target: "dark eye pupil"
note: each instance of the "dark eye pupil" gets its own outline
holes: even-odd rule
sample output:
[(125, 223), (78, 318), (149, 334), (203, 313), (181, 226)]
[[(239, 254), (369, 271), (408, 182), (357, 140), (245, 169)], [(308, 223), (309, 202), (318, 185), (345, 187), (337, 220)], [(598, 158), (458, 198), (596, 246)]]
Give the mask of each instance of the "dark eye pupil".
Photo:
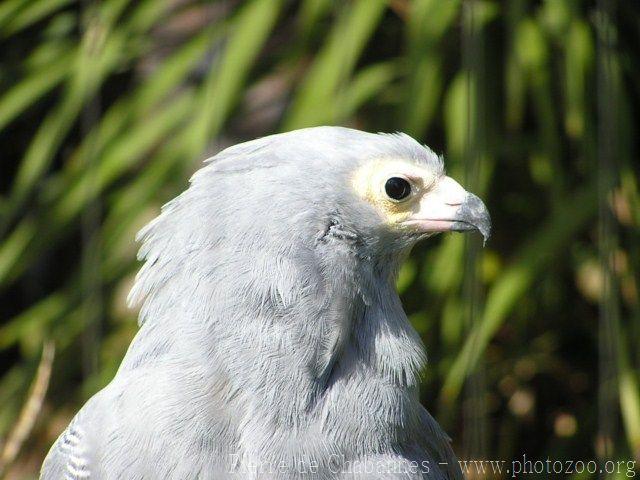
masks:
[(391, 177), (386, 181), (385, 186), (385, 191), (388, 196), (393, 199), (397, 200), (401, 200), (409, 196), (411, 192), (411, 187), (409, 183), (406, 179), (398, 177)]

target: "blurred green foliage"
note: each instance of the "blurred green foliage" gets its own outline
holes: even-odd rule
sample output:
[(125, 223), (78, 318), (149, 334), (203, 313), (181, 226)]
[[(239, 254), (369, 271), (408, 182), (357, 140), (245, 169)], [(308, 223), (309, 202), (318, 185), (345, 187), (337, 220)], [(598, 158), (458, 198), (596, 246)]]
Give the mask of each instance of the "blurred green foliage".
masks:
[(372, 131), (405, 131), (444, 154), (449, 173), (486, 199), (494, 221), (494, 235), (484, 250), (477, 239), (448, 234), (419, 247), (402, 270), (398, 285), (411, 318), (426, 343), (430, 361), (421, 397), (449, 431), (460, 455), (509, 460), (526, 452), (527, 458), (640, 459), (640, 388), (638, 384), (640, 325), (640, 214), (638, 144), (640, 66), (639, 9), (637, 2), (440, 0), (247, 0), (192, 1), (186, 0), (3, 0), (0, 4), (0, 135), (3, 147), (0, 184), (0, 438), (6, 437), (28, 395), (45, 339), (54, 339), (57, 351), (49, 393), (34, 430), (8, 474), (9, 478), (33, 478), (47, 449), (77, 408), (112, 377), (136, 329), (135, 316), (124, 304), (136, 267), (134, 233), (158, 212), (160, 205), (181, 191), (201, 160), (226, 146), (269, 133), (320, 124), (340, 124)]

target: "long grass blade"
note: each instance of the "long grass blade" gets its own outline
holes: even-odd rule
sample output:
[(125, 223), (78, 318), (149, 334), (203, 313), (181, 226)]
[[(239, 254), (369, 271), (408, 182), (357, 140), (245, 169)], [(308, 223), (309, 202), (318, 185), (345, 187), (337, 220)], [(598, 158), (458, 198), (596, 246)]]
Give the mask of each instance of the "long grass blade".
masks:
[(386, 4), (384, 0), (357, 0), (348, 4), (338, 19), (325, 45), (308, 72), (297, 93), (283, 124), (283, 130), (287, 130), (333, 122), (338, 107), (330, 108), (334, 103), (334, 96), (340, 86), (344, 84), (349, 77), (361, 52), (383, 14)]
[(441, 393), (441, 401), (447, 404), (456, 399), (466, 377), (473, 369), (479, 357), (485, 350), (492, 337), (536, 278), (540, 271), (560, 253), (567, 243), (588, 221), (593, 219), (597, 208), (596, 185), (588, 185), (568, 198), (531, 240), (521, 247), (512, 265), (503, 272), (489, 292), (481, 320), (466, 340), (462, 350), (455, 360), (446, 377)]

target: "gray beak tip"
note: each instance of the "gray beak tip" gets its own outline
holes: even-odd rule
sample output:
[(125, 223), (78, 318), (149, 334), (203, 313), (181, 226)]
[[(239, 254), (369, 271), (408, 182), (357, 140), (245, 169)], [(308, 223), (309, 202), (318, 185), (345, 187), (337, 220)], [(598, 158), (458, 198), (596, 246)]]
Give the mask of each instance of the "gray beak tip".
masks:
[(453, 224), (451, 230), (456, 231), (466, 231), (477, 230), (483, 237), (483, 245), (484, 247), (490, 236), (491, 228), (491, 220), (487, 209), (483, 202), (474, 194), (468, 193), (465, 199), (456, 214), (456, 220)]
[(481, 234), (483, 238), (483, 247), (487, 245), (486, 244), (490, 237), (491, 231), (491, 223), (490, 218), (487, 214), (486, 221), (482, 222), (478, 222), (477, 228), (478, 230)]

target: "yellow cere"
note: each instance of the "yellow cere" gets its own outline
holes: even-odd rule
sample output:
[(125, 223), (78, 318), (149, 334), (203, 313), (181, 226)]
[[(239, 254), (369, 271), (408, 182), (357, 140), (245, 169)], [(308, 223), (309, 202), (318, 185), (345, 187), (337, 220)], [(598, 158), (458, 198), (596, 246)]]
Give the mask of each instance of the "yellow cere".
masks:
[[(427, 168), (402, 160), (379, 159), (366, 163), (355, 172), (353, 179), (353, 186), (358, 196), (372, 204), (381, 214), (389, 224), (397, 224), (405, 220), (419, 209), (419, 201), (423, 193), (429, 189), (434, 184), (436, 179), (433, 173)], [(413, 192), (405, 201), (395, 201), (389, 198), (385, 191), (385, 182), (393, 176), (406, 178), (412, 185)]]

